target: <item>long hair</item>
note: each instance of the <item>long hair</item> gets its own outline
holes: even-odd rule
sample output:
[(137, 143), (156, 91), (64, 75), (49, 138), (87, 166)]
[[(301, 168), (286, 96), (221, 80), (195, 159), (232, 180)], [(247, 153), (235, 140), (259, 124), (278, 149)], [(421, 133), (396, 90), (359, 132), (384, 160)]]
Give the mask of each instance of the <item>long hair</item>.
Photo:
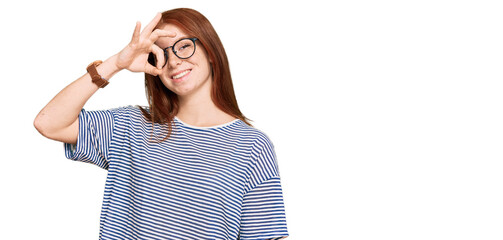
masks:
[[(213, 27), (207, 18), (197, 11), (189, 8), (179, 8), (166, 11), (162, 13), (162, 17), (156, 29), (168, 23), (173, 24), (180, 28), (192, 37), (198, 37), (198, 42), (206, 51), (211, 62), (212, 74), (212, 78), (211, 99), (218, 108), (230, 115), (241, 120), (251, 126), (250, 119), (246, 118), (241, 112), (238, 106), (233, 87), (227, 56), (220, 39)], [(158, 76), (155, 76), (145, 73), (145, 89), (150, 112), (140, 107), (144, 117), (153, 124), (156, 123), (163, 124), (167, 123), (168, 130), (166, 137), (161, 140), (161, 142), (169, 138), (172, 131), (172, 122), (179, 110), (179, 105), (178, 96), (164, 85)]]

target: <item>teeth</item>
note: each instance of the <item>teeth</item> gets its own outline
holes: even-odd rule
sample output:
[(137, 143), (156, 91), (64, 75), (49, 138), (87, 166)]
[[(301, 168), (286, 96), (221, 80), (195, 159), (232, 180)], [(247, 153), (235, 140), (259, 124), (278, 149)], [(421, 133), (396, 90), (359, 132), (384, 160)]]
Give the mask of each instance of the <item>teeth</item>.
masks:
[(190, 70), (187, 70), (179, 74), (172, 77), (173, 79), (177, 79), (182, 77), (186, 75), (186, 74), (190, 72)]

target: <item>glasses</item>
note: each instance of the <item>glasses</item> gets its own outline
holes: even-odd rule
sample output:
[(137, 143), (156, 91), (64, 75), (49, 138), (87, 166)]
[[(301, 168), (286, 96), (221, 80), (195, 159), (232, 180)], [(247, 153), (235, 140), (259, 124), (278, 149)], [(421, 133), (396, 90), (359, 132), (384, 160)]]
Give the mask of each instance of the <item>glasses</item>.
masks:
[(183, 38), (174, 43), (173, 45), (163, 49), (165, 58), (165, 63), (162, 68), (167, 64), (168, 60), (168, 49), (172, 48), (171, 49), (175, 56), (176, 56), (180, 59), (187, 59), (189, 58), (195, 53), (196, 47), (195, 41), (199, 39), (197, 38)]

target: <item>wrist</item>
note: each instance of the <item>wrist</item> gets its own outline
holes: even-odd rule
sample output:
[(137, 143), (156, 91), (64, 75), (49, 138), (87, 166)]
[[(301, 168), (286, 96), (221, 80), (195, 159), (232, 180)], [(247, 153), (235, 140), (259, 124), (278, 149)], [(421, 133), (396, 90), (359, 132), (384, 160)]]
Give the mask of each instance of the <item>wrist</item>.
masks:
[(90, 76), (93, 83), (97, 85), (98, 87), (103, 88), (108, 85), (109, 82), (101, 76), (97, 69), (98, 66), (103, 63), (101, 60), (97, 60), (88, 65), (88, 66), (86, 69)]
[(104, 79), (109, 80), (110, 78), (121, 70), (123, 70), (116, 66), (118, 65), (116, 64), (117, 60), (117, 55), (114, 55), (112, 56), (104, 61), (104, 62), (97, 67), (97, 69), (100, 74)]

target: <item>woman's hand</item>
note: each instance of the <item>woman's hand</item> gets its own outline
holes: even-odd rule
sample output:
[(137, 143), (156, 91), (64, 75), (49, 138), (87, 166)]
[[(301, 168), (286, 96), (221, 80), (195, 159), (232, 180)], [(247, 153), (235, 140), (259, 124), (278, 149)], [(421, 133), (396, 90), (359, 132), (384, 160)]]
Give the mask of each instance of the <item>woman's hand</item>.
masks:
[[(162, 71), (162, 67), (164, 64), (164, 54), (163, 50), (154, 44), (159, 37), (175, 37), (176, 33), (166, 31), (159, 29), (154, 30), (161, 18), (161, 13), (158, 13), (152, 21), (151, 21), (140, 34), (141, 23), (137, 22), (131, 41), (126, 47), (117, 54), (116, 66), (120, 69), (127, 69), (133, 72), (144, 72), (154, 76), (159, 75)], [(151, 65), (148, 61), (148, 57), (151, 52), (157, 57), (156, 66)]]

